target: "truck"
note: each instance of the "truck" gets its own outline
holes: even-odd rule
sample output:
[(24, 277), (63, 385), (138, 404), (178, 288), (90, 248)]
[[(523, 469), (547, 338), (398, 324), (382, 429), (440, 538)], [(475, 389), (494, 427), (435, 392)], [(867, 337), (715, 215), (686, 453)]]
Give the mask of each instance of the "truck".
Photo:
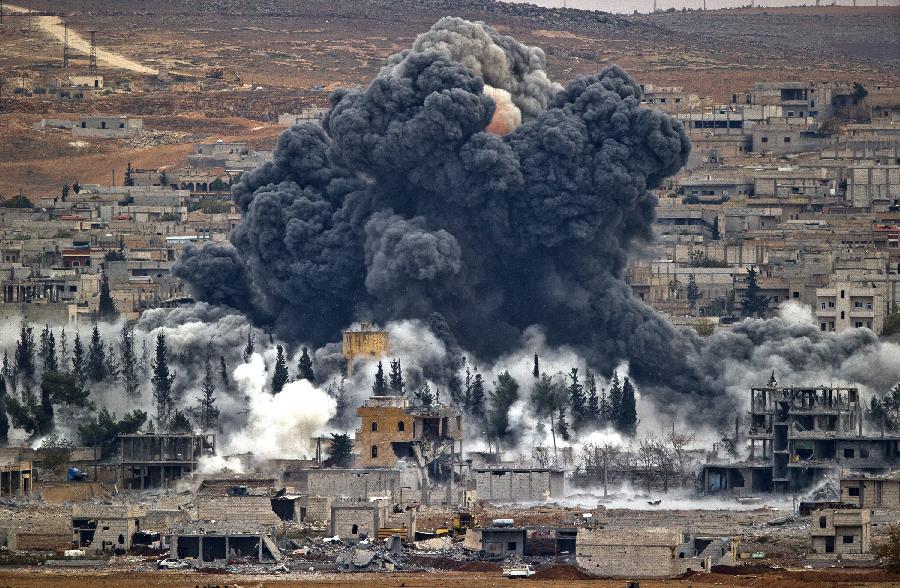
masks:
[(535, 571), (531, 565), (520, 565), (522, 566), (511, 567), (513, 568), (504, 569), (504, 575), (509, 578), (527, 578), (534, 575)]

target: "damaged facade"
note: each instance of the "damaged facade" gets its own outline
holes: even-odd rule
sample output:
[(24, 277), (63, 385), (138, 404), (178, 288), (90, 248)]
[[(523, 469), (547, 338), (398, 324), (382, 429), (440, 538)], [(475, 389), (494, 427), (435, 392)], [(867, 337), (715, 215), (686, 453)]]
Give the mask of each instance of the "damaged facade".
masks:
[(749, 459), (738, 462), (715, 462), (704, 464), (702, 473), (704, 493), (726, 492), (740, 494), (767, 492), (784, 493), (808, 488), (826, 476), (844, 469), (870, 473), (884, 473), (900, 466), (900, 436), (881, 433), (876, 435), (863, 434), (863, 408), (857, 388), (823, 387), (751, 388), (749, 443)]

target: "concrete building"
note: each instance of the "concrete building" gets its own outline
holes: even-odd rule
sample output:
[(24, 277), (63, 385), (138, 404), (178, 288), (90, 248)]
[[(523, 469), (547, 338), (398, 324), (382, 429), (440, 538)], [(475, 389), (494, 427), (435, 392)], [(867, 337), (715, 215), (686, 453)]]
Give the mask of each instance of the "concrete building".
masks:
[(876, 287), (867, 287), (847, 282), (835, 282), (827, 287), (816, 289), (816, 305), (815, 310), (818, 323), (821, 331), (839, 332), (852, 328), (866, 328), (880, 334), (882, 329), (885, 313), (883, 309), (884, 303), (883, 298)]
[(676, 577), (688, 571), (710, 572), (712, 566), (727, 563), (731, 560), (731, 549), (729, 540), (720, 538), (696, 539), (685, 535), (678, 531), (666, 529), (619, 530), (583, 528), (578, 530), (576, 548), (576, 561), (578, 566), (590, 574), (602, 577), (660, 578)]
[(542, 468), (507, 468), (493, 467), (472, 469), (472, 476), (474, 480), (477, 499), (501, 502), (516, 502), (541, 501), (565, 497), (565, 491), (564, 471), (560, 469)]
[(240, 561), (280, 561), (283, 557), (272, 538), (275, 529), (266, 525), (217, 523), (204, 521), (179, 525), (168, 530), (166, 534), (166, 541), (170, 549), (170, 557), (181, 559), (190, 558), (206, 562), (221, 561), (225, 562)]
[(143, 132), (143, 118), (132, 118), (126, 115), (114, 116), (94, 116), (84, 115), (72, 129), (73, 135), (77, 137), (110, 138), (124, 138), (138, 136)]
[(356, 410), (362, 422), (356, 436), (356, 445), (359, 452), (356, 464), (363, 467), (392, 467), (401, 459), (409, 460), (421, 467), (430, 467), (437, 459), (446, 458), (446, 465), (459, 462), (461, 456), (463, 435), (462, 415), (459, 410), (446, 406), (410, 406), (406, 396), (373, 396)]
[(522, 557), (525, 555), (527, 536), (527, 530), (524, 528), (491, 526), (493, 527), (480, 528), (482, 549), (485, 554), (490, 557), (503, 557), (511, 555)]
[(278, 518), (272, 507), (272, 499), (276, 490), (276, 479), (269, 476), (245, 475), (229, 475), (204, 479), (196, 493), (196, 515), (197, 520), (216, 521), (223, 521), (240, 524), (261, 524), (270, 525), (277, 524)]
[(116, 505), (102, 504), (75, 504), (72, 510), (72, 538), (73, 544), (90, 551), (106, 553), (111, 552), (125, 552), (131, 548), (133, 536), (142, 529), (140, 520), (145, 514), (145, 509), (136, 505), (120, 504)]
[(342, 332), (342, 353), (347, 363), (347, 378), (351, 377), (353, 362), (358, 359), (363, 358), (375, 359), (385, 356), (389, 351), (389, 338), (386, 332), (375, 328), (371, 323), (364, 322), (359, 325), (359, 330), (350, 330)]
[(17, 497), (31, 497), (33, 490), (32, 462), (29, 460), (24, 460), (0, 465), (0, 497), (8, 497), (12, 498)]
[(811, 515), (810, 534), (812, 552), (816, 554), (833, 554), (837, 557), (848, 555), (857, 555), (870, 553), (871, 539), (870, 511), (866, 509), (823, 509), (814, 511)]
[(139, 489), (165, 487), (185, 474), (195, 471), (199, 458), (215, 454), (215, 434), (147, 434), (139, 433), (119, 436), (120, 448), (119, 454), (120, 464), (119, 478), (123, 489)]
[(780, 107), (784, 117), (792, 118), (817, 117), (827, 117), (831, 115), (832, 107), (832, 83), (786, 82), (756, 82), (749, 95), (751, 103), (755, 105), (776, 106)]
[(849, 474), (841, 476), (840, 485), (840, 493), (841, 502), (860, 508), (866, 509), (881, 508), (895, 510), (900, 509), (900, 471), (880, 476), (875, 475)]
[(737, 462), (712, 460), (703, 465), (704, 493), (728, 492), (738, 494), (797, 491), (809, 487), (826, 476), (847, 469), (873, 473), (884, 473), (900, 466), (900, 435), (863, 435), (863, 408), (857, 388), (820, 387), (810, 388), (803, 387), (781, 388), (751, 388), (749, 443), (750, 456), (747, 461)]
[(292, 473), (289, 479), (285, 477), (285, 484), (290, 485), (295, 492), (302, 495), (339, 497), (360, 501), (366, 501), (373, 497), (400, 497), (402, 485), (401, 471), (394, 469), (372, 468), (364, 469), (324, 468), (322, 469), (307, 469)]

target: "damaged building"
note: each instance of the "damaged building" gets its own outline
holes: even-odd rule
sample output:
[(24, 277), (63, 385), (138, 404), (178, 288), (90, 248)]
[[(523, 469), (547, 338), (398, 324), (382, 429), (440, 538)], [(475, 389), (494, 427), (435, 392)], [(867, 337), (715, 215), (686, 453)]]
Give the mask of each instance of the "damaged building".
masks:
[(216, 522), (196, 522), (173, 527), (167, 532), (166, 541), (170, 550), (170, 557), (181, 559), (193, 559), (205, 562), (223, 562), (250, 561), (254, 562), (281, 561), (282, 556), (273, 539), (274, 528), (266, 525), (252, 524), (240, 524)]
[(402, 396), (372, 396), (356, 410), (362, 422), (356, 436), (357, 465), (364, 468), (395, 467), (401, 460), (413, 464), (436, 480), (453, 482), (455, 468), (460, 468), (463, 438), (462, 414), (457, 408), (443, 405), (410, 406), (408, 399)]
[(837, 557), (860, 555), (869, 553), (871, 545), (871, 532), (870, 513), (868, 509), (845, 508), (843, 509), (823, 509), (814, 511), (811, 515), (810, 536), (812, 553)]
[(186, 474), (195, 471), (201, 457), (215, 455), (215, 435), (186, 433), (180, 434), (170, 434), (138, 433), (119, 436), (120, 480), (124, 489), (145, 490), (143, 489), (166, 487)]
[(123, 553), (131, 549), (135, 536), (141, 532), (141, 520), (146, 514), (145, 510), (138, 505), (120, 504), (96, 504), (86, 503), (73, 505), (72, 514), (72, 543), (79, 548), (99, 553)]
[(887, 434), (869, 435), (863, 433), (864, 408), (857, 388), (823, 387), (766, 387), (751, 389), (749, 441), (749, 459), (738, 462), (724, 462), (717, 460), (704, 464), (702, 474), (704, 493), (725, 492), (739, 494), (774, 492), (784, 493), (808, 488), (828, 475), (837, 473), (844, 469), (876, 474), (886, 473), (900, 465), (900, 436)]
[(594, 529), (580, 529), (577, 535), (576, 558), (577, 565), (590, 574), (604, 577), (673, 578), (690, 571), (710, 572), (713, 565), (726, 565), (733, 562), (733, 557), (730, 540), (726, 538), (702, 538), (670, 529), (614, 530), (598, 528)]
[(543, 501), (565, 497), (565, 473), (563, 469), (545, 468), (507, 468), (499, 467), (472, 468), (472, 477), (475, 485), (476, 495), (479, 500), (487, 500), (500, 502)]

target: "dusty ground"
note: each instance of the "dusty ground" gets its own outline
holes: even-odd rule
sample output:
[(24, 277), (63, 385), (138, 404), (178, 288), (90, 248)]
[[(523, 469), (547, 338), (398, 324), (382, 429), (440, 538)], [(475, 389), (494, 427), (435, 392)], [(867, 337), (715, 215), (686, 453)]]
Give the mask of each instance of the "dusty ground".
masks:
[[(622, 588), (623, 580), (579, 580), (569, 577), (553, 579), (508, 580), (499, 573), (471, 573), (451, 572), (435, 573), (347, 574), (289, 574), (275, 577), (271, 576), (215, 574), (202, 574), (173, 571), (151, 573), (101, 572), (90, 573), (78, 570), (42, 570), (35, 568), (21, 568), (12, 570), (0, 570), (0, 587), (37, 588), (56, 586), (112, 588), (163, 587), (186, 587), (242, 586), (258, 588), (276, 588), (295, 585), (313, 585), (324, 588), (358, 585), (374, 587), (464, 587), (483, 586), (498, 587), (521, 586)], [(836, 571), (759, 572), (739, 575), (711, 574), (697, 574), (685, 579), (661, 581), (640, 581), (641, 588), (656, 588), (664, 586), (738, 586), (776, 588), (812, 588), (816, 585), (857, 587), (870, 586), (900, 586), (900, 575), (876, 570), (842, 570)]]

